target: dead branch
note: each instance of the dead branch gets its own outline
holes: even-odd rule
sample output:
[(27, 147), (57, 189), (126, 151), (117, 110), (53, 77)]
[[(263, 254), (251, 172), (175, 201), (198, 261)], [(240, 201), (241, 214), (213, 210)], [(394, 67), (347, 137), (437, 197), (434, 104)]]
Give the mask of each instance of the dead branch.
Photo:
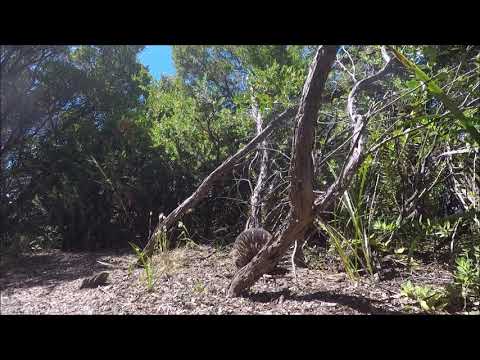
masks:
[(249, 153), (275, 129), (288, 119), (294, 116), (297, 108), (293, 107), (286, 110), (280, 114), (254, 138), (243, 148), (226, 160), (204, 179), (204, 180), (191, 196), (186, 199), (161, 222), (158, 223), (143, 251), (146, 256), (150, 257), (153, 253), (155, 240), (159, 233), (164, 230), (168, 230), (172, 225), (207, 195), (213, 184), (227, 172), (245, 156)]
[(361, 80), (354, 85), (348, 97), (347, 104), (347, 110), (350, 116), (353, 130), (350, 153), (340, 175), (327, 190), (325, 195), (316, 199), (314, 205), (314, 212), (318, 213), (325, 209), (333, 200), (341, 196), (349, 185), (356, 171), (363, 161), (365, 155), (363, 151), (366, 140), (366, 126), (371, 115), (369, 111), (365, 114), (360, 114), (356, 106), (357, 96), (361, 91), (366, 89), (368, 86), (382, 78), (392, 70), (394, 60), (390, 58), (382, 46), (382, 55), (386, 61), (385, 66), (378, 72), (371, 76)]
[[(261, 203), (260, 194), (267, 176), (267, 167), (268, 159), (267, 142), (265, 138), (262, 142), (257, 145), (257, 154), (260, 154), (260, 169), (255, 186), (252, 192), (250, 200), (250, 214), (245, 225), (245, 230), (252, 228), (257, 228), (262, 226), (261, 215)], [(255, 100), (253, 100), (252, 115), (254, 118), (256, 125), (256, 129), (257, 135), (261, 133), (263, 128), (263, 122), (262, 115)]]

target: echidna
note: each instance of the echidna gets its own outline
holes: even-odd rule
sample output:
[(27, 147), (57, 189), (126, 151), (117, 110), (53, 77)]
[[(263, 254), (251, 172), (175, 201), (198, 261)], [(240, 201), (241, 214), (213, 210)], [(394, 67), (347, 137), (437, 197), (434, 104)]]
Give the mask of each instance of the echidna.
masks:
[(237, 268), (239, 269), (243, 267), (250, 262), (250, 261), (261, 249), (271, 238), (272, 236), (269, 232), (261, 228), (253, 228), (245, 231), (238, 235), (235, 241), (232, 251), (233, 260)]
[(94, 288), (103, 285), (105, 285), (109, 276), (109, 272), (101, 272), (101, 273), (85, 279), (82, 282), (80, 289), (87, 288)]

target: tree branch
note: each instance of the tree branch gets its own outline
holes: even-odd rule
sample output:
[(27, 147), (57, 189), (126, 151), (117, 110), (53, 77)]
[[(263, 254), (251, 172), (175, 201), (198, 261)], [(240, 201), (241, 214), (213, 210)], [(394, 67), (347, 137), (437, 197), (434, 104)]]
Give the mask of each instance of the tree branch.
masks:
[(143, 251), (146, 256), (151, 256), (154, 250), (155, 240), (159, 233), (164, 229), (168, 230), (175, 222), (191, 209), (202, 199), (207, 195), (214, 182), (220, 178), (246, 155), (256, 148), (257, 144), (264, 140), (273, 130), (295, 114), (296, 108), (289, 108), (283, 112), (275, 119), (271, 121), (269, 125), (243, 148), (226, 160), (204, 179), (204, 180), (192, 195), (186, 199), (161, 222), (158, 223)]
[(328, 189), (323, 196), (316, 199), (314, 205), (314, 212), (318, 213), (324, 209), (336, 198), (342, 194), (349, 185), (357, 169), (363, 161), (365, 156), (363, 152), (366, 140), (365, 128), (371, 115), (369, 110), (366, 114), (360, 114), (356, 106), (357, 97), (360, 92), (365, 89), (371, 84), (381, 79), (392, 70), (394, 61), (386, 54), (386, 50), (382, 46), (382, 55), (387, 61), (383, 68), (379, 71), (371, 76), (363, 79), (356, 83), (349, 94), (347, 101), (347, 111), (350, 116), (353, 130), (350, 154), (340, 175)]

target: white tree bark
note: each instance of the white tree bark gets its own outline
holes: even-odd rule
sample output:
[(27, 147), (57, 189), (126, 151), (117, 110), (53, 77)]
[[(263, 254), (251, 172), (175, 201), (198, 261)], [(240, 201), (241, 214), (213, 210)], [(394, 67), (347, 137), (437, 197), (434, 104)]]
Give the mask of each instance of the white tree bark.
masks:
[[(250, 200), (250, 212), (245, 226), (245, 230), (252, 228), (262, 227), (262, 217), (261, 212), (262, 206), (260, 195), (264, 185), (265, 180), (267, 176), (268, 160), (267, 139), (265, 138), (262, 142), (258, 144), (258, 153), (260, 156), (260, 164), (259, 173), (257, 177), (256, 184), (252, 192)], [(252, 117), (254, 118), (256, 126), (256, 131), (257, 135), (261, 133), (263, 129), (263, 120), (262, 115), (255, 100), (253, 98), (252, 113)]]

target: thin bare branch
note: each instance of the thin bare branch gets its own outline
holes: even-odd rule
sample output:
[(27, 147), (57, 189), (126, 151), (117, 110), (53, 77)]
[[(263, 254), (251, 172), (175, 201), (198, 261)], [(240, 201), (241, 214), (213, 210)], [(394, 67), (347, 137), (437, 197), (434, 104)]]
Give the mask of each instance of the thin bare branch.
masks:
[(207, 195), (212, 185), (228, 171), (245, 156), (256, 148), (257, 144), (264, 140), (275, 128), (279, 126), (288, 119), (294, 116), (297, 108), (293, 107), (284, 111), (273, 120), (265, 127), (263, 131), (254, 138), (243, 148), (226, 160), (211, 173), (204, 180), (192, 195), (186, 199), (161, 222), (158, 223), (143, 251), (146, 256), (151, 256), (153, 253), (155, 240), (158, 235), (163, 229), (167, 230), (180, 218), (197, 204), (201, 200)]

